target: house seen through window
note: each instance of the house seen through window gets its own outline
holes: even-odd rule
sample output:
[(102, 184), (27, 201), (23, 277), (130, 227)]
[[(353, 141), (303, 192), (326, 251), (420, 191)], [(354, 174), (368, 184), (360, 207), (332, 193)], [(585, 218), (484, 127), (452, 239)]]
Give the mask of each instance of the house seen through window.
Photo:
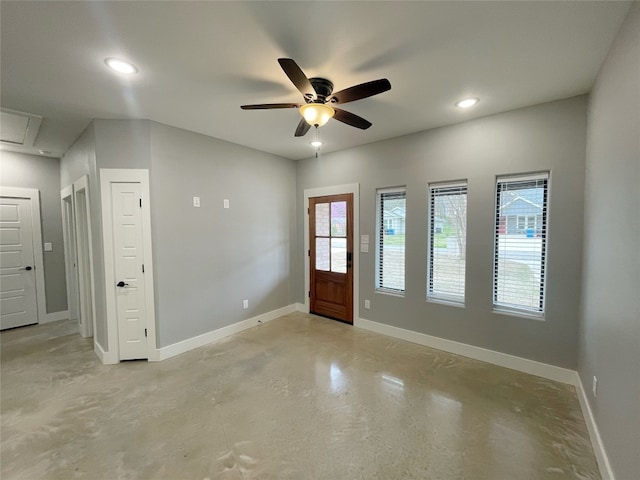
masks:
[(544, 312), (547, 233), (547, 205), (549, 174), (545, 173), (524, 176), (498, 177), (496, 187), (494, 282), (493, 304), (496, 310), (506, 310), (542, 316)]

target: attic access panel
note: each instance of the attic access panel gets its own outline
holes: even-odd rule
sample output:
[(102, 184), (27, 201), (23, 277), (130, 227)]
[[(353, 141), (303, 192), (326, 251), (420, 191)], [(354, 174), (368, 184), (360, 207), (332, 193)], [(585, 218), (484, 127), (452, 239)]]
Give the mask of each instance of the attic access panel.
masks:
[(8, 144), (25, 146), (29, 147), (33, 147), (42, 121), (42, 117), (30, 114), (7, 109), (0, 110), (0, 141)]

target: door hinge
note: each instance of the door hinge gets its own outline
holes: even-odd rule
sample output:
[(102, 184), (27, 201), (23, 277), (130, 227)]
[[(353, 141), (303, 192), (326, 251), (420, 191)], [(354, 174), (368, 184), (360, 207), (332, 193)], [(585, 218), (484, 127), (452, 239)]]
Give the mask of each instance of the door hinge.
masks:
[(308, 295), (309, 299), (311, 297), (310, 292), (309, 290)]
[(145, 337), (147, 337), (147, 330), (145, 327)]
[(308, 214), (310, 214), (310, 208), (308, 208), (307, 211)]
[(142, 273), (146, 272), (145, 271), (144, 264), (142, 264)]
[(310, 256), (310, 250), (308, 250), (308, 256)]
[(142, 206), (142, 199), (139, 199), (139, 205), (141, 209)]

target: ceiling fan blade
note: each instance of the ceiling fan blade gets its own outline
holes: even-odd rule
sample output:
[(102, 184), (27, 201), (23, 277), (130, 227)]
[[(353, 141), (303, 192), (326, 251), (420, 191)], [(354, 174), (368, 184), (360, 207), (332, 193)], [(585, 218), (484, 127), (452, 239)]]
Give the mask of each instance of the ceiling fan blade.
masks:
[(347, 88), (335, 93), (328, 98), (328, 103), (342, 104), (365, 98), (382, 93), (391, 89), (391, 85), (388, 79), (379, 79)]
[(304, 118), (302, 118), (296, 129), (294, 137), (301, 137), (305, 135), (309, 130), (311, 126)]
[(304, 96), (311, 95), (313, 99), (316, 97), (316, 93), (312, 85), (302, 70), (293, 59), (285, 58), (280, 58), (278, 61), (281, 67), (287, 76), (301, 93)]
[(349, 112), (342, 110), (343, 109), (334, 108), (335, 114), (333, 118), (348, 125), (361, 129), (365, 130), (372, 126), (372, 123), (361, 117)]
[(301, 105), (293, 103), (273, 103), (271, 104), (264, 104), (246, 105), (242, 105), (240, 108), (244, 110), (274, 109), (295, 108), (299, 108)]

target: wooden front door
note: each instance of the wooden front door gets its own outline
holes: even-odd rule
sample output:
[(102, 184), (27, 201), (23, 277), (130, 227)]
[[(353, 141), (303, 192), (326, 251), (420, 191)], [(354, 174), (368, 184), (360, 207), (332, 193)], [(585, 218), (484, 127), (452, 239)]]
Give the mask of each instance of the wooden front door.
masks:
[(349, 323), (353, 322), (353, 193), (309, 198), (310, 252), (310, 312)]

